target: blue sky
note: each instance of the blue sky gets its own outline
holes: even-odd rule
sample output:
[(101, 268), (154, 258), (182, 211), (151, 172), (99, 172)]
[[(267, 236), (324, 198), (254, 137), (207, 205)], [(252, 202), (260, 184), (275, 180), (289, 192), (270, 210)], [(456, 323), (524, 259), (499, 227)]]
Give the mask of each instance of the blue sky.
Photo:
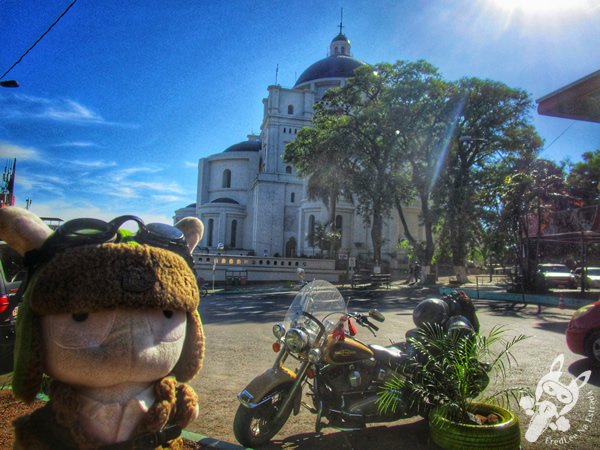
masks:
[[(22, 87), (15, 89), (0, 88), (0, 161), (17, 158), (16, 205), (24, 207), (26, 198), (32, 199), (31, 210), (41, 216), (112, 218), (121, 214), (136, 214), (148, 221), (171, 222), (175, 210), (196, 201), (197, 159), (214, 154), (260, 130), (263, 98), (267, 96), (267, 86), (277, 82), (289, 88), (306, 68), (326, 55), (340, 19), (340, 8), (344, 8), (344, 32), (351, 41), (354, 56), (369, 63), (424, 59), (438, 67), (447, 80), (470, 76), (496, 80), (527, 91), (535, 100), (600, 68), (600, 0), (373, 0), (319, 1), (315, 0), (147, 1), (79, 0), (64, 17), (4, 79), (17, 79)], [(6, 72), (73, 0), (0, 0), (0, 74)], [(557, 160), (580, 161), (582, 152), (600, 149), (600, 124), (540, 116), (533, 110), (534, 124), (548, 146), (541, 156)]]

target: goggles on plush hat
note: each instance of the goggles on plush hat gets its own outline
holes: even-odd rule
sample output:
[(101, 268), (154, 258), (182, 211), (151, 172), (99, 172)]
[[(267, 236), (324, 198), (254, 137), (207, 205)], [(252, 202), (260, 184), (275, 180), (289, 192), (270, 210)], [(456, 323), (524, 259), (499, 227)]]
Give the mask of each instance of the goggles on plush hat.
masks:
[[(191, 268), (193, 262), (183, 232), (177, 228), (168, 224), (156, 223), (145, 224), (139, 217), (132, 215), (122, 215), (108, 222), (91, 218), (81, 218), (68, 221), (57, 228), (53, 234), (49, 236), (41, 248), (27, 252), (25, 256), (25, 265), (33, 269), (50, 260), (56, 254), (66, 249), (84, 245), (95, 245), (105, 243), (135, 242), (172, 251), (184, 258)], [(120, 228), (125, 222), (133, 221), (137, 223), (139, 228), (136, 234), (131, 234)]]

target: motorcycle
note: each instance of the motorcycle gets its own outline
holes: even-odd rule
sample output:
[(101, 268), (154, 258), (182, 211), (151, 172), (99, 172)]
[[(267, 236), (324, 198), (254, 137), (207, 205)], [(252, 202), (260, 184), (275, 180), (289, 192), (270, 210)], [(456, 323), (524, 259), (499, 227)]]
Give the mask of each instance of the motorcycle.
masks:
[[(348, 429), (362, 429), (369, 423), (388, 422), (419, 415), (419, 407), (411, 400), (409, 391), (399, 393), (397, 406), (384, 412), (378, 408), (377, 401), (384, 384), (395, 376), (412, 376), (415, 372), (414, 348), (407, 342), (400, 342), (387, 346), (365, 344), (357, 339), (355, 323), (375, 333), (380, 328), (371, 321), (384, 322), (385, 318), (378, 310), (372, 309), (366, 314), (349, 312), (342, 296), (334, 286), (324, 280), (316, 280), (303, 287), (290, 306), (283, 322), (273, 325), (273, 333), (276, 339), (273, 348), (278, 354), (273, 366), (255, 378), (238, 394), (239, 406), (234, 419), (233, 430), (238, 442), (247, 447), (256, 447), (267, 443), (284, 425), (292, 413), (296, 416), (303, 406), (316, 416), (316, 433), (326, 426)], [(461, 312), (461, 299), (455, 294), (443, 298), (420, 302), (413, 315), (417, 326), (428, 320), (437, 320), (436, 315), (446, 314), (445, 321), (453, 307), (455, 315)], [(453, 320), (454, 327), (469, 328), (470, 333), (474, 331), (467, 319)], [(302, 400), (303, 390), (306, 386), (311, 405)], [(286, 364), (290, 358), (298, 362), (294, 371)], [(415, 336), (414, 329), (405, 334)]]

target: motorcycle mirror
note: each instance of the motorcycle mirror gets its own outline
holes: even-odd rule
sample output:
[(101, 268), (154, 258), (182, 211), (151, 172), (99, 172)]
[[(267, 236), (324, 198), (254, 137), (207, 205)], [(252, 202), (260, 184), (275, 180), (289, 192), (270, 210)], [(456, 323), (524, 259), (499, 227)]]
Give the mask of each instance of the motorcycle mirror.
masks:
[(379, 322), (384, 322), (385, 318), (383, 314), (381, 313), (376, 309), (371, 309), (368, 314), (369, 314), (370, 317)]

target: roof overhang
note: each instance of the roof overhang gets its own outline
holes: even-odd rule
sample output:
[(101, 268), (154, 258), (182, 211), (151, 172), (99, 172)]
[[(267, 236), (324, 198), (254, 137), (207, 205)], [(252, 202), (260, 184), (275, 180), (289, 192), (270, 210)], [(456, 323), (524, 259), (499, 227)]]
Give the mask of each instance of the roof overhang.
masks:
[(538, 113), (543, 115), (594, 122), (600, 122), (600, 70), (589, 75), (543, 97), (537, 100), (538, 106)]

